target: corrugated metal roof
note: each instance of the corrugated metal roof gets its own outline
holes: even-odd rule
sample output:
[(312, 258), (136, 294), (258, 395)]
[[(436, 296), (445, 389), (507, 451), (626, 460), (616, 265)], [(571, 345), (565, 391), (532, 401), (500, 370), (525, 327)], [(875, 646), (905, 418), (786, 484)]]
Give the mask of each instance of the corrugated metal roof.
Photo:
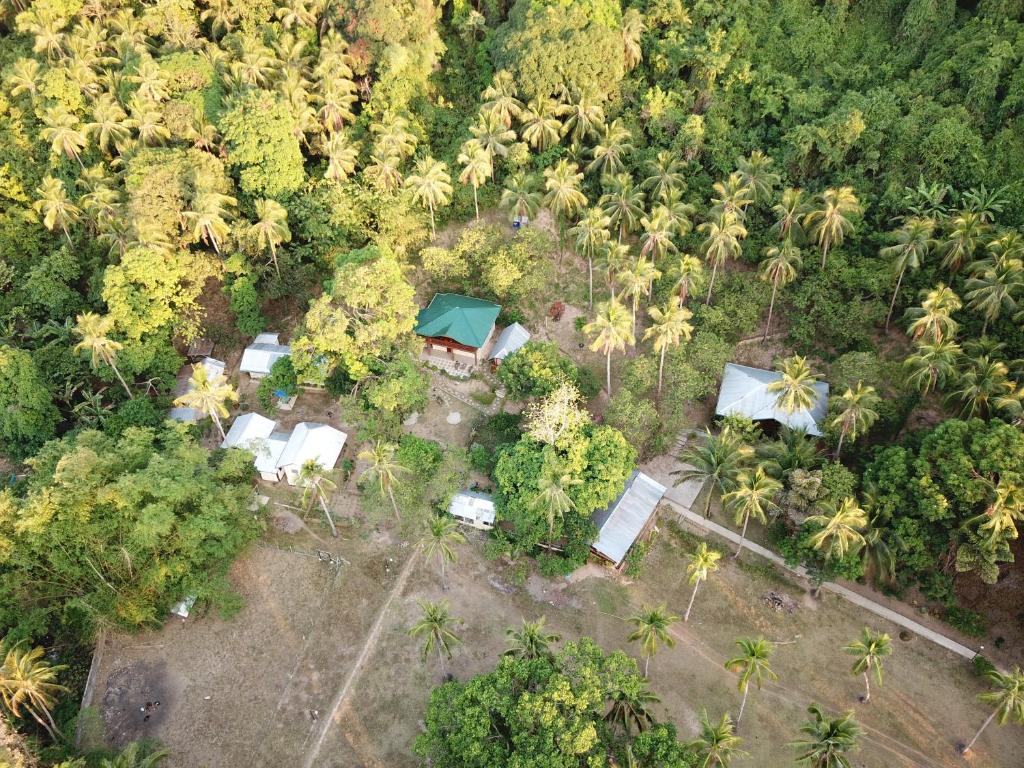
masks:
[(790, 414), (776, 406), (777, 394), (768, 391), (768, 385), (783, 378), (781, 373), (731, 363), (727, 363), (723, 375), (716, 411), (716, 415), (740, 414), (756, 421), (772, 420), (792, 428), (801, 428), (811, 435), (818, 436), (822, 434), (818, 426), (826, 417), (829, 386), (826, 382), (817, 382), (814, 387), (817, 394), (815, 402), (811, 408)]
[[(205, 368), (208, 378), (212, 379), (223, 374), (226, 368), (226, 363), (211, 357), (207, 357), (195, 365), (189, 365), (184, 366), (179, 373), (177, 386), (175, 392), (176, 396), (184, 395), (193, 389), (191, 378), (196, 365), (200, 365)], [(171, 407), (167, 417), (178, 422), (191, 423), (198, 422), (202, 415), (196, 408), (184, 407)]]
[(518, 350), (530, 340), (531, 334), (520, 323), (513, 323), (502, 331), (497, 338), (490, 355), (490, 359), (504, 360), (509, 355)]
[(453, 497), (449, 509), (449, 513), (455, 516), (470, 519), (493, 526), (495, 519), (495, 505), (491, 495), (472, 491), (459, 491)]
[(278, 467), (283, 469), (292, 466), (300, 468), (306, 461), (313, 460), (323, 468), (329, 470), (335, 466), (347, 438), (346, 434), (328, 425), (316, 423), (302, 422), (295, 426), (278, 461)]
[(435, 294), (427, 308), (420, 310), (417, 320), (416, 334), (422, 336), (448, 338), (470, 347), (479, 348), (485, 343), (491, 332), (501, 308), (497, 304), (477, 298), (454, 294)]
[(597, 540), (592, 544), (592, 549), (618, 566), (649, 521), (667, 488), (642, 472), (634, 471), (620, 496), (605, 510), (595, 513), (592, 519), (599, 531)]
[(250, 441), (265, 439), (270, 436), (276, 427), (276, 422), (255, 412), (251, 412), (240, 416), (235, 419), (221, 445), (222, 449), (234, 447), (247, 448)]
[(272, 333), (265, 333), (257, 336), (254, 342), (243, 351), (240, 367), (240, 372), (268, 375), (272, 366), (280, 358), (290, 356), (291, 352), (290, 346), (278, 344), (278, 334)]

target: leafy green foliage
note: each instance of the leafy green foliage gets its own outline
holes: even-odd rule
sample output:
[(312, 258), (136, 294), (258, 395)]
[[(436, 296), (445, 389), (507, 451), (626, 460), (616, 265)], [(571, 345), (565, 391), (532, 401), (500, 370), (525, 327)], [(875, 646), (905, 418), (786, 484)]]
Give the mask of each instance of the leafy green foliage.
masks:
[(585, 383), (591, 383), (578, 366), (566, 355), (560, 351), (555, 343), (531, 340), (518, 350), (506, 357), (498, 368), (497, 376), (506, 389), (508, 396), (514, 399), (523, 399), (544, 397), (565, 383), (571, 383), (586, 396), (592, 396), (597, 392), (588, 392)]
[(21, 459), (31, 455), (48, 439), (54, 435), (60, 415), (53, 403), (51, 394), (32, 358), (27, 352), (5, 345), (0, 347), (0, 451), (11, 458)]
[(298, 380), (290, 355), (276, 360), (271, 367), (269, 375), (260, 380), (257, 390), (257, 397), (262, 408), (266, 410), (271, 410), (275, 407), (278, 397), (276, 393), (281, 392), (285, 394), (285, 400), (299, 393)]
[(251, 91), (236, 100), (220, 117), (219, 126), (229, 147), (228, 165), (238, 170), (240, 188), (252, 197), (278, 197), (297, 190), (304, 181), (303, 157), (295, 132), (296, 126), (288, 105), (269, 91)]

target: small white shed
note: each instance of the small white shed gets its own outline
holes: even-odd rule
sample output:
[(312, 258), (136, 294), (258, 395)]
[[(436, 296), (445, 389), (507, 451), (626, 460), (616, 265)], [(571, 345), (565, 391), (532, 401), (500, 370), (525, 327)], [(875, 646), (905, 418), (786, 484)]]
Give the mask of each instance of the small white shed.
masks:
[(509, 355), (518, 350), (530, 340), (531, 335), (524, 326), (518, 323), (513, 323), (500, 332), (490, 353), (489, 359), (498, 363), (502, 361)]
[[(208, 378), (212, 379), (225, 373), (226, 363), (207, 356), (197, 364), (184, 366), (178, 374), (175, 396), (179, 397), (192, 390), (191, 378), (195, 367), (201, 365), (206, 371)], [(170, 409), (167, 417), (173, 420), (186, 423), (197, 423), (203, 415), (197, 409), (186, 407), (177, 406)]]
[(277, 461), (277, 469), (279, 476), (282, 471), (290, 485), (296, 485), (303, 465), (308, 461), (313, 460), (327, 471), (333, 469), (339, 458), (347, 438), (346, 434), (328, 425), (316, 423), (302, 422), (295, 426), (286, 443)]
[(277, 467), (279, 459), (287, 442), (288, 433), (275, 432), (277, 426), (276, 422), (255, 412), (236, 417), (220, 447), (224, 448), (238, 448), (247, 450), (254, 454), (256, 469), (264, 480), (276, 481), (280, 479)]
[(252, 344), (244, 349), (240, 365), (240, 371), (247, 374), (254, 379), (259, 379), (268, 375), (274, 363), (280, 358), (291, 356), (290, 346), (279, 344), (279, 335), (275, 333), (264, 333), (258, 335)]
[(461, 523), (468, 525), (481, 530), (489, 530), (493, 528), (495, 520), (495, 505), (491, 495), (467, 490), (458, 492), (453, 496), (448, 512)]

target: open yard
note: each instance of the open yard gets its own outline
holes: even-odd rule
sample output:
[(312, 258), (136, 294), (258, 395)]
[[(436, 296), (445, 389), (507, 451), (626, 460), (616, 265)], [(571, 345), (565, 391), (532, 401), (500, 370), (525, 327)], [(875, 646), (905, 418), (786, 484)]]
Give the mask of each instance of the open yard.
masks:
[[(419, 553), (367, 524), (343, 521), (341, 541), (316, 541), (307, 534), (273, 534), (238, 561), (231, 577), (246, 603), (240, 612), (227, 621), (213, 614), (169, 622), (163, 630), (145, 635), (109, 637), (102, 650), (94, 704), (102, 712), (110, 738), (119, 743), (142, 736), (159, 737), (172, 751), (172, 766), (318, 766), (344, 768), (416, 765), (410, 751), (431, 689), (440, 680), (436, 660), (420, 661), (418, 644), (404, 632), (418, 615), (417, 600), (448, 598), (463, 640), (451, 667), (460, 679), (491, 667), (505, 646), (505, 628), (542, 614), (565, 639), (587, 634), (606, 647), (634, 653), (623, 618), (644, 603), (665, 602), (680, 615), (690, 594), (681, 563), (695, 541), (665, 518), (640, 580), (632, 584), (590, 565), (570, 581), (553, 582), (483, 558), (482, 536), (472, 533), (444, 594), (435, 568), (422, 562)], [(740, 731), (749, 755), (738, 764), (761, 766), (789, 764), (791, 742), (811, 700), (835, 710), (856, 708), (866, 733), (853, 764), (867, 768), (960, 766), (953, 746), (986, 717), (974, 698), (983, 688), (967, 662), (920, 639), (896, 640), (885, 683), (867, 706), (857, 704), (861, 681), (849, 674), (849, 657), (840, 650), (866, 624), (898, 636), (898, 630), (830, 595), (814, 602), (801, 588), (762, 566), (728, 563), (700, 592), (689, 625), (676, 627), (677, 647), (660, 651), (651, 664), (651, 686), (662, 697), (657, 711), (677, 722), (684, 738), (693, 733), (702, 706), (713, 715), (739, 706), (734, 676), (721, 667), (736, 637), (761, 634), (779, 644), (772, 664), (781, 679), (752, 694)], [(969, 764), (991, 768), (1017, 767), (1024, 738), (1017, 727), (988, 729)], [(793, 597), (794, 612), (774, 611), (763, 598), (771, 589)], [(317, 559), (316, 549), (335, 551), (347, 560), (337, 569)]]

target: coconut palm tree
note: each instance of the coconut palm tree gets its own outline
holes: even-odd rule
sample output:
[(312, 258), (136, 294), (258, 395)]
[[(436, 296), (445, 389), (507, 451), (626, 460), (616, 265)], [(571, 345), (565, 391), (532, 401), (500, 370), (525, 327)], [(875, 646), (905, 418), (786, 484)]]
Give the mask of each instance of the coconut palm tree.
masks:
[(395, 460), (397, 445), (377, 439), (371, 448), (360, 451), (357, 458), (370, 464), (362, 473), (359, 480), (377, 481), (382, 494), (386, 493), (393, 507), (396, 519), (401, 519), (394, 495), (393, 490), (400, 476), (409, 471)]
[(865, 543), (863, 532), (868, 524), (867, 516), (854, 497), (848, 495), (838, 505), (828, 499), (819, 504), (819, 513), (808, 517), (806, 522), (814, 526), (820, 526), (819, 530), (810, 536), (809, 542), (814, 549), (822, 553), (826, 559), (842, 560), (849, 552), (862, 548)]
[(772, 209), (776, 219), (770, 231), (781, 241), (790, 240), (798, 244), (804, 242), (805, 234), (802, 222), (808, 211), (808, 206), (804, 198), (803, 191), (798, 188), (787, 188), (783, 192), (778, 203)]
[(603, 720), (613, 726), (618, 726), (628, 738), (634, 731), (638, 733), (645, 731), (656, 721), (650, 710), (651, 705), (660, 702), (659, 698), (642, 684), (637, 685), (624, 681), (618, 684), (614, 683), (606, 695), (611, 704), (609, 710), (604, 716)]
[(844, 393), (833, 400), (835, 413), (831, 425), (840, 432), (836, 450), (835, 459), (839, 459), (843, 443), (847, 436), (853, 442), (860, 435), (869, 430), (878, 418), (878, 414), (875, 409), (881, 401), (874, 387), (864, 385), (862, 381), (858, 381), (856, 387), (852, 389), (848, 387)]
[(861, 213), (861, 206), (852, 188), (847, 186), (834, 189), (826, 189), (819, 198), (816, 207), (804, 216), (803, 225), (822, 251), (822, 269), (825, 268), (828, 252), (832, 246), (841, 245), (846, 235), (851, 234), (854, 226), (849, 219)]
[(47, 731), (53, 741), (57, 742), (60, 732), (50, 714), (56, 702), (57, 695), (69, 690), (56, 682), (58, 675), (67, 666), (50, 664), (44, 657), (45, 651), (40, 646), (27, 651), (19, 642), (7, 650), (0, 672), (0, 700), (13, 717), (21, 717), (24, 710)]
[(622, 288), (622, 297), (631, 299), (632, 303), (631, 313), (632, 321), (632, 332), (635, 337), (636, 329), (636, 315), (640, 298), (649, 295), (654, 281), (660, 277), (661, 273), (652, 262), (647, 261), (641, 257), (633, 266), (625, 269), (617, 275)]
[(918, 269), (930, 250), (935, 246), (936, 242), (932, 237), (935, 225), (933, 220), (915, 217), (907, 220), (902, 227), (891, 234), (894, 244), (879, 250), (881, 257), (893, 259), (898, 278), (885, 323), (885, 330), (887, 334), (904, 274), (908, 268), (912, 270)]
[(329, 133), (323, 147), (327, 157), (328, 164), (324, 174), (325, 179), (337, 182), (343, 182), (355, 173), (357, 161), (359, 156), (359, 146), (351, 142), (346, 134), (340, 131)]
[(537, 482), (538, 490), (530, 504), (531, 508), (538, 510), (544, 514), (548, 526), (549, 544), (553, 539), (554, 521), (563, 519), (565, 513), (576, 507), (568, 492), (573, 487), (581, 484), (582, 480), (572, 475), (563, 468), (560, 461), (550, 452), (546, 450), (544, 465)]
[(249, 235), (256, 242), (257, 247), (269, 249), (276, 275), (280, 278), (280, 271), (276, 254), (277, 246), (291, 240), (291, 233), (287, 223), (288, 213), (287, 209), (275, 200), (269, 199), (258, 199), (255, 203), (256, 222), (249, 227)]
[(404, 181), (400, 168), (403, 159), (397, 154), (388, 154), (378, 150), (374, 150), (370, 158), (370, 162), (365, 166), (363, 171), (364, 177), (380, 190), (387, 193), (394, 193), (401, 187)]
[(660, 399), (663, 383), (663, 372), (666, 353), (669, 347), (677, 346), (684, 338), (687, 342), (692, 338), (693, 326), (688, 322), (692, 317), (692, 312), (680, 305), (670, 300), (664, 308), (648, 307), (648, 313), (653, 323), (644, 333), (643, 340), (653, 339), (653, 351), (659, 355), (658, 384), (657, 395)]
[(560, 256), (564, 249), (565, 220), (573, 216), (588, 203), (586, 197), (580, 189), (583, 176), (575, 163), (571, 163), (564, 158), (557, 161), (555, 167), (544, 169), (545, 186), (546, 192), (542, 202), (554, 215), (559, 222), (560, 230)]
[(1012, 672), (1003, 673), (993, 667), (985, 673), (992, 690), (978, 696), (979, 701), (991, 707), (992, 711), (969, 743), (960, 748), (961, 753), (965, 754), (971, 750), (979, 737), (994, 719), (1000, 727), (1011, 721), (1020, 724), (1024, 724), (1024, 673), (1018, 666)]
[(510, 218), (528, 219), (534, 217), (541, 204), (541, 194), (538, 190), (538, 181), (537, 176), (520, 171), (511, 175), (506, 181), (499, 203), (499, 207), (509, 212)]
[(707, 429), (700, 444), (687, 447), (679, 457), (680, 461), (690, 465), (689, 469), (675, 470), (671, 474), (680, 476), (675, 485), (691, 480), (699, 481), (702, 486), (701, 491), (708, 490), (704, 510), (704, 517), (710, 517), (710, 507), (712, 498), (715, 491), (722, 497), (736, 488), (739, 476), (748, 466), (754, 455), (754, 449), (743, 443), (742, 438), (729, 428), (725, 428), (718, 435), (714, 435)]
[(747, 236), (747, 230), (739, 221), (734, 214), (724, 213), (709, 221), (704, 222), (698, 226), (698, 231), (706, 232), (706, 237), (701, 246), (705, 258), (712, 266), (712, 274), (709, 283), (706, 304), (710, 304), (714, 284), (718, 269), (723, 266), (731, 258), (738, 258), (742, 252), (741, 240)]
[(558, 117), (559, 105), (555, 100), (544, 96), (537, 96), (529, 101), (521, 116), (521, 138), (537, 151), (542, 153), (559, 142), (562, 124)]
[(747, 207), (752, 204), (754, 198), (753, 191), (747, 184), (739, 172), (733, 172), (722, 182), (716, 182), (713, 186), (714, 194), (711, 211), (712, 215), (719, 216), (730, 215), (741, 221), (745, 219)]
[(450, 515), (434, 515), (429, 519), (427, 532), (420, 540), (419, 545), (423, 550), (427, 561), (436, 558), (439, 564), (443, 591), (448, 589), (445, 567), (448, 563), (455, 563), (458, 556), (454, 546), (465, 542), (466, 538), (458, 528), (457, 522)]
[(381, 123), (370, 124), (370, 132), (375, 135), (374, 150), (382, 156), (392, 155), (402, 158), (411, 156), (415, 150), (417, 143), (416, 136), (409, 129), (409, 121), (401, 115), (391, 115)]
[(193, 204), (193, 210), (188, 210), (183, 212), (184, 221), (192, 226), (192, 236), (194, 240), (202, 240), (213, 246), (216, 253), (220, 255), (220, 242), (230, 234), (230, 227), (225, 218), (228, 214), (229, 209), (235, 206), (236, 200), (228, 195), (212, 192), (206, 192), (197, 196)]
[(457, 162), (464, 167), (459, 177), (460, 183), (471, 186), (473, 190), (475, 217), (479, 220), (478, 190), (493, 173), (491, 158), (488, 152), (473, 139), (463, 144), (462, 152), (458, 155)]
[(989, 190), (983, 185), (977, 188), (971, 188), (962, 195), (965, 209), (977, 213), (985, 224), (991, 224), (1003, 210), (1008, 201), (1006, 195), (1008, 188), (1005, 186), (999, 189)]
[(971, 265), (978, 247), (988, 232), (989, 228), (979, 213), (968, 210), (963, 210), (949, 222), (945, 238), (940, 248), (940, 254), (942, 258), (941, 266), (953, 273)]
[(669, 627), (680, 619), (668, 611), (664, 602), (656, 607), (644, 605), (639, 612), (626, 620), (636, 628), (627, 638), (629, 642), (638, 642), (645, 660), (644, 675), (647, 678), (650, 659), (657, 652), (659, 643), (669, 648), (674, 647), (676, 641), (669, 633)]
[(19, 58), (12, 64), (12, 71), (6, 82), (13, 98), (26, 93), (33, 97), (38, 91), (41, 67), (38, 61), (31, 58)]
[(717, 723), (711, 723), (706, 710), (702, 710), (699, 727), (698, 738), (685, 745), (697, 754), (697, 768), (729, 768), (733, 758), (747, 754), (738, 749), (741, 740), (735, 733), (735, 725), (727, 713), (723, 713), (722, 718)]
[(430, 215), (432, 237), (436, 237), (435, 214), (435, 208), (449, 204), (451, 199), (452, 191), (450, 176), (445, 163), (428, 156), (417, 161), (414, 173), (406, 179), (406, 184), (412, 189), (413, 199), (428, 208)]
[(903, 362), (907, 372), (907, 383), (923, 395), (927, 395), (931, 391), (945, 386), (946, 381), (952, 379), (956, 372), (956, 366), (963, 352), (957, 343), (947, 338), (937, 342), (921, 340), (916, 343), (914, 352)]
[(643, 15), (636, 8), (630, 8), (622, 14), (622, 32), (624, 48), (624, 59), (627, 70), (631, 72), (642, 60), (641, 38), (645, 30), (645, 21)]
[(494, 75), (491, 84), (482, 92), (481, 97), (483, 102), (481, 108), (483, 112), (495, 115), (503, 126), (507, 128), (511, 127), (513, 119), (519, 118), (523, 108), (523, 104), (517, 97), (517, 91), (512, 74), (506, 70), (501, 70)]
[(563, 136), (569, 136), (574, 143), (582, 143), (587, 137), (596, 133), (605, 120), (604, 110), (597, 99), (586, 93), (580, 93), (572, 103), (564, 104), (559, 108), (560, 114), (567, 116), (561, 130)]
[(1005, 396), (1013, 390), (1013, 382), (1008, 378), (1009, 370), (1005, 363), (986, 354), (964, 359), (961, 364), (965, 366), (957, 377), (956, 389), (950, 392), (947, 399), (952, 402), (959, 401), (961, 405), (960, 413), (965, 418), (972, 418), (976, 416), (986, 417), (990, 412), (990, 406), (999, 398)]
[(336, 484), (327, 476), (326, 469), (315, 460), (311, 459), (302, 464), (297, 481), (302, 488), (301, 502), (303, 507), (307, 510), (315, 503), (319, 504), (328, 522), (332, 537), (338, 538), (338, 533), (327, 503), (330, 495), (337, 488)]
[(81, 211), (69, 198), (63, 182), (51, 176), (45, 176), (37, 190), (38, 199), (33, 203), (34, 210), (41, 215), (44, 226), (51, 231), (59, 227), (64, 233), (69, 245), (73, 246), (70, 236), (68, 227), (78, 221), (81, 217)]
[(616, 298), (617, 278), (629, 268), (633, 258), (627, 244), (609, 241), (603, 246), (598, 264), (600, 269), (604, 271), (610, 295), (613, 300)]
[(870, 677), (873, 672), (877, 683), (881, 686), (883, 677), (883, 660), (893, 652), (890, 636), (885, 633), (877, 633), (865, 626), (859, 639), (844, 647), (844, 651), (854, 656), (855, 661), (851, 669), (853, 675), (863, 675), (865, 686), (865, 695), (860, 699), (864, 703), (869, 702), (871, 697), (870, 682)]
[(611, 355), (616, 350), (624, 352), (627, 346), (635, 345), (635, 338), (631, 330), (630, 312), (614, 298), (598, 305), (594, 320), (583, 327), (584, 334), (594, 337), (590, 347), (594, 351), (601, 351), (606, 357), (606, 387), (609, 397), (612, 393), (611, 384)]
[(687, 622), (692, 609), (697, 592), (701, 582), (707, 580), (710, 574), (718, 569), (722, 553), (717, 550), (709, 548), (706, 542), (702, 542), (696, 552), (688, 557), (689, 561), (687, 568), (688, 581), (692, 587), (691, 597), (682, 621)]
[(765, 680), (776, 680), (777, 676), (771, 668), (770, 659), (774, 646), (762, 637), (755, 639), (745, 638), (737, 639), (736, 644), (739, 649), (739, 653), (725, 662), (724, 666), (728, 670), (739, 674), (738, 689), (742, 694), (741, 706), (735, 722), (737, 729), (742, 719), (751, 681), (760, 690)]
[(800, 731), (805, 737), (792, 744), (798, 751), (797, 762), (812, 768), (851, 768), (851, 763), (846, 754), (854, 749), (862, 731), (850, 712), (835, 718), (829, 717), (819, 705), (812, 703), (807, 709), (813, 718), (800, 727)]
[(950, 316), (961, 308), (962, 304), (958, 296), (942, 282), (927, 292), (920, 308), (911, 308), (907, 314), (912, 319), (907, 331), (915, 341), (924, 337), (931, 342), (940, 342), (946, 337), (953, 338), (958, 330), (959, 324)]
[(736, 526), (742, 524), (740, 540), (732, 559), (738, 558), (744, 544), (747, 526), (752, 516), (763, 525), (767, 524), (767, 514), (779, 509), (774, 499), (782, 489), (782, 483), (766, 473), (762, 467), (758, 466), (753, 473), (746, 471), (739, 472), (734, 490), (723, 495), (722, 499), (725, 509), (733, 513)]
[(658, 152), (654, 159), (647, 161), (646, 166), (648, 176), (643, 180), (641, 187), (655, 200), (667, 201), (672, 193), (684, 190), (687, 185), (683, 174), (684, 164), (679, 161), (674, 153), (663, 150)]
[(805, 357), (795, 355), (783, 360), (778, 370), (783, 374), (779, 380), (771, 382), (767, 387), (767, 391), (777, 395), (776, 406), (787, 413), (791, 414), (810, 409), (818, 396), (815, 387), (817, 381), (810, 368)]
[(791, 239), (787, 238), (781, 246), (773, 246), (766, 249), (765, 258), (760, 265), (760, 278), (773, 285), (768, 316), (762, 341), (766, 341), (771, 327), (774, 305), (779, 288), (787, 285), (795, 280), (802, 262), (801, 250), (796, 247)]
[(780, 182), (780, 176), (771, 170), (773, 159), (760, 150), (755, 150), (747, 157), (737, 159), (737, 172), (741, 181), (750, 191), (750, 196), (753, 203), (761, 202), (770, 198), (775, 186)]
[(989, 548), (994, 549), (1001, 544), (1018, 538), (1017, 521), (1024, 520), (1024, 487), (1013, 479), (1012, 473), (1003, 474), (996, 482), (989, 481), (985, 483), (990, 487), (990, 494), (985, 511), (965, 522), (965, 527), (979, 525), (977, 532), (985, 541)]
[(587, 259), (588, 267), (588, 305), (593, 307), (593, 264), (595, 255), (599, 252), (610, 239), (610, 219), (599, 207), (592, 207), (587, 210), (585, 214), (569, 232), (574, 239), (576, 251)]
[(692, 204), (682, 201), (681, 190), (671, 190), (667, 195), (662, 206), (655, 206), (659, 208), (663, 207), (667, 213), (666, 221), (673, 236), (682, 237), (690, 233), (693, 228), (692, 217), (696, 209)]
[(40, 132), (40, 138), (50, 143), (52, 154), (58, 157), (62, 155), (77, 162), (84, 171), (80, 154), (87, 146), (86, 136), (80, 128), (78, 119), (63, 107), (50, 107), (44, 112), (42, 120), (44, 127)]
[(226, 438), (221, 419), (229, 415), (226, 402), (238, 402), (238, 393), (222, 373), (210, 376), (205, 366), (197, 363), (189, 380), (189, 390), (174, 400), (176, 406), (192, 408), (213, 419), (222, 440)]
[(592, 161), (586, 166), (586, 171), (597, 174), (599, 178), (608, 175), (613, 175), (623, 170), (624, 164), (623, 157), (631, 152), (633, 148), (629, 141), (631, 137), (629, 130), (622, 125), (621, 120), (617, 119), (602, 129), (598, 141), (591, 150)]
[(82, 339), (73, 349), (76, 354), (87, 350), (90, 354), (91, 366), (95, 372), (101, 362), (109, 366), (125, 390), (128, 397), (132, 398), (131, 390), (122, 376), (116, 364), (117, 353), (122, 349), (122, 345), (109, 337), (114, 324), (113, 318), (109, 316), (100, 316), (96, 313), (89, 312), (77, 315), (74, 333)]
[(542, 615), (537, 621), (529, 622), (524, 618), (520, 629), (509, 628), (505, 631), (509, 641), (509, 648), (502, 654), (526, 660), (530, 660), (551, 656), (551, 646), (561, 640), (560, 635), (546, 632), (544, 626), (547, 619)]
[(461, 643), (461, 639), (450, 629), (454, 621), (450, 614), (450, 607), (447, 601), (430, 602), (425, 600), (418, 602), (422, 612), (421, 618), (408, 630), (409, 637), (424, 639), (420, 659), (424, 660), (436, 650), (441, 668), (442, 677), (447, 677), (447, 666), (446, 661), (451, 659), (454, 648)]
[(1024, 264), (1020, 258), (1003, 257), (976, 262), (972, 267), (973, 276), (965, 282), (965, 297), (970, 308), (980, 314), (984, 319), (982, 335), (986, 333), (989, 324), (999, 319), (1002, 314), (1014, 312), (1019, 307), (1017, 298), (1024, 290)]
[(642, 217), (640, 223), (643, 230), (640, 239), (640, 253), (643, 258), (650, 256), (653, 260), (658, 260), (667, 253), (676, 251), (676, 247), (672, 240), (673, 228), (670, 211), (664, 205), (657, 205), (652, 210), (649, 216)]
[(674, 270), (677, 276), (674, 288), (678, 293), (678, 303), (683, 306), (691, 293), (695, 293), (703, 285), (704, 271), (702, 262), (696, 257), (689, 254), (682, 254), (679, 259)]
[(490, 165), (490, 176), (494, 175), (493, 161), (495, 157), (505, 158), (509, 151), (509, 144), (515, 140), (516, 136), (515, 132), (506, 126), (501, 117), (495, 112), (482, 112), (478, 116), (477, 122), (469, 126), (469, 130), (474, 138), (487, 153)]
[(123, 144), (131, 135), (126, 113), (112, 95), (108, 93), (103, 93), (94, 104), (92, 110), (92, 121), (87, 123), (83, 126), (86, 135), (92, 137), (99, 149), (107, 153), (111, 145), (116, 146)]
[(626, 173), (621, 173), (604, 181), (609, 190), (600, 197), (599, 204), (611, 221), (611, 225), (618, 229), (618, 239), (620, 243), (627, 232), (636, 228), (643, 215), (644, 193), (636, 188), (630, 175)]

